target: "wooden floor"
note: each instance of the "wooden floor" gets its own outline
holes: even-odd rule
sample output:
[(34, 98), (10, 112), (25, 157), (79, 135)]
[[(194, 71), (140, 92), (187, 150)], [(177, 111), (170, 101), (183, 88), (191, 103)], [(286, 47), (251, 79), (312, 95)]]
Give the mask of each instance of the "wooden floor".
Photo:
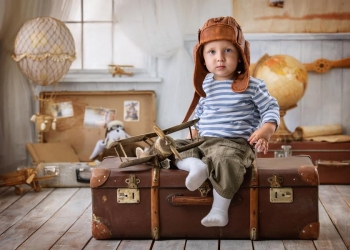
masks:
[(47, 188), (38, 193), (30, 191), (21, 196), (14, 195), (14, 187), (0, 188), (0, 249), (33, 249), (37, 250), (44, 249), (133, 249), (141, 250), (146, 249), (202, 249), (238, 249), (242, 250), (255, 249), (267, 249), (271, 250), (288, 249), (322, 249), (326, 250), (333, 249), (337, 250), (350, 249), (350, 185), (321, 185), (319, 189), (319, 215), (321, 227), (319, 239), (314, 241), (302, 240), (277, 240), (263, 241), (237, 240), (162, 240), (158, 241), (146, 240), (95, 240), (91, 235), (91, 193), (89, 188)]

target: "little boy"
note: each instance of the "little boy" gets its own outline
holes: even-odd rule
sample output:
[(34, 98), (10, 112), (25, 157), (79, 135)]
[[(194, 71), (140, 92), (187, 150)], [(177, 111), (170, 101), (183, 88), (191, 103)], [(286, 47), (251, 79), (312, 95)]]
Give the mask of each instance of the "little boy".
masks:
[[(268, 142), (279, 124), (279, 107), (276, 99), (270, 96), (264, 81), (251, 77), (249, 73), (250, 55), (249, 44), (245, 39), (238, 23), (231, 17), (211, 18), (204, 24), (198, 35), (198, 42), (194, 49), (194, 58), (195, 62), (194, 77), (195, 94), (191, 105), (185, 119), (186, 122), (194, 111), (194, 119), (201, 118), (192, 131), (192, 135), (200, 137), (206, 141), (198, 147), (182, 153), (183, 159), (176, 162), (178, 168), (189, 172), (186, 181), (186, 187), (193, 192), (207, 179), (211, 181), (213, 188), (213, 205), (208, 215), (201, 220), (202, 225), (209, 227), (218, 226), (222, 227), (228, 224), (228, 211), (231, 200), (242, 184), (246, 168), (250, 167), (255, 157), (254, 149), (258, 149), (266, 154), (268, 149)], [(188, 140), (177, 140), (178, 145), (182, 146), (190, 142)]]

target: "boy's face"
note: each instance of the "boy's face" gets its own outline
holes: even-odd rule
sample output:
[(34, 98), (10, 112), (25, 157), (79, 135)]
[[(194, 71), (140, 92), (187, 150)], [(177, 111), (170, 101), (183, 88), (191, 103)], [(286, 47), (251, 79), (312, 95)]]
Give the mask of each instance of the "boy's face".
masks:
[(217, 40), (219, 41), (214, 41), (204, 44), (203, 51), (203, 55), (205, 62), (206, 68), (207, 66), (208, 71), (214, 74), (214, 80), (224, 80), (233, 79), (234, 73), (237, 67), (239, 58), (239, 53), (236, 47), (230, 41), (222, 40)]

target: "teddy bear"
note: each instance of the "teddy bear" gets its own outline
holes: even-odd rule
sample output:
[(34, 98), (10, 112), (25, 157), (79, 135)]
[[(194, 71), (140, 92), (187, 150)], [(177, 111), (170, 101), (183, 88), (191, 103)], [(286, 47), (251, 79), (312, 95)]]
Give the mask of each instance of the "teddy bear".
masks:
[(124, 130), (124, 126), (122, 122), (118, 120), (113, 120), (107, 124), (107, 127), (105, 139), (98, 140), (92, 153), (89, 158), (89, 159), (93, 160), (97, 158), (104, 151), (109, 148), (112, 143), (119, 140), (129, 138), (130, 136)]

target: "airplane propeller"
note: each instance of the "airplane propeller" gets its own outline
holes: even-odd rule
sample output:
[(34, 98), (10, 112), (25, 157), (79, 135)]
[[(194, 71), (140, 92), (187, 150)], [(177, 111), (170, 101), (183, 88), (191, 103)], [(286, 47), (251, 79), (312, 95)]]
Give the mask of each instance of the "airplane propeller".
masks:
[(169, 138), (171, 138), (170, 136), (166, 136), (163, 131), (158, 127), (155, 124), (154, 129), (155, 133), (160, 137), (160, 139), (164, 140), (166, 145), (169, 146), (170, 149), (175, 156), (181, 160), (182, 160), (182, 158), (176, 149), (176, 146), (175, 146), (173, 141)]
[(39, 170), (42, 166), (42, 164), (39, 164), (35, 170), (33, 170), (31, 175), (28, 175), (30, 176), (26, 179), (26, 183), (28, 184), (31, 184), (37, 174)]

